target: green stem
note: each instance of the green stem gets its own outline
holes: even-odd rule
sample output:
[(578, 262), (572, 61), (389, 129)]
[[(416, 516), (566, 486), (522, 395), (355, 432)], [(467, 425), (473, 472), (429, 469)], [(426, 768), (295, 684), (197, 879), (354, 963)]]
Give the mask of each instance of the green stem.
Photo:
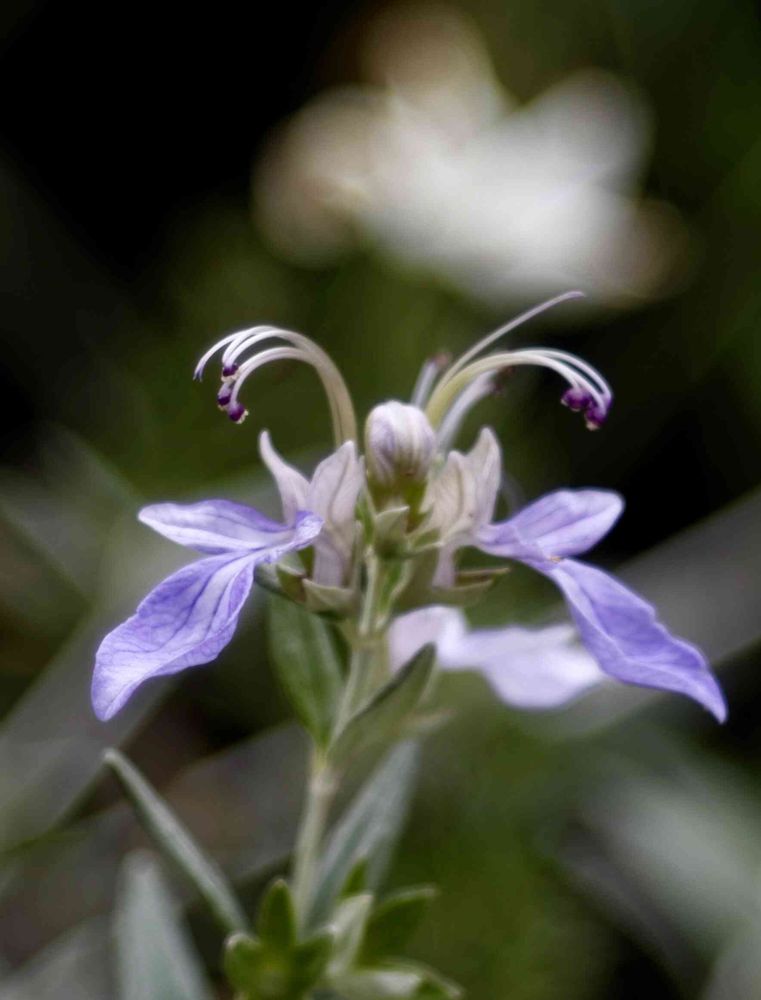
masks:
[(377, 661), (381, 651), (385, 652), (385, 636), (382, 630), (379, 609), (380, 599), (384, 580), (383, 565), (375, 554), (367, 555), (367, 585), (359, 620), (356, 626), (346, 632), (351, 651), (348, 677), (336, 718), (335, 732), (340, 732), (365, 699), (377, 673)]
[[(382, 591), (385, 581), (384, 564), (372, 553), (367, 556), (367, 586), (358, 625), (347, 628), (346, 633), (351, 650), (348, 678), (337, 714), (333, 735), (339, 733), (375, 687), (381, 683), (387, 666), (386, 659), (387, 644), (384, 618), (380, 610)], [(295, 849), (293, 879), (294, 900), (299, 926), (303, 932), (307, 927), (318, 870), (322, 844), (330, 807), (337, 790), (338, 774), (330, 767), (322, 753), (315, 748), (312, 753), (307, 793)]]
[(306, 929), (314, 891), (322, 842), (329, 811), (336, 789), (336, 777), (319, 752), (314, 750), (312, 756), (307, 792), (295, 849), (293, 881), (294, 902), (300, 931)]

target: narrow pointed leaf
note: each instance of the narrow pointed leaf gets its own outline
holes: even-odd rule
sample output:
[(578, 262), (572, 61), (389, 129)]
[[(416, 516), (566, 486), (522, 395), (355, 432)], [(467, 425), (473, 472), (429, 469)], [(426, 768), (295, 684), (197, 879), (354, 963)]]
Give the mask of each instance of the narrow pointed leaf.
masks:
[(156, 791), (127, 759), (114, 748), (104, 754), (104, 760), (116, 775), (136, 811), (143, 826), (158, 848), (194, 886), (224, 930), (228, 932), (245, 928), (247, 924), (246, 917), (227, 880), (215, 862), (206, 856), (183, 825)]
[(420, 649), (389, 683), (376, 694), (370, 702), (349, 720), (328, 752), (335, 763), (347, 761), (360, 747), (389, 742), (403, 733), (425, 693), (433, 670), (435, 659), (435, 645), (427, 644)]
[(364, 892), (369, 888), (368, 879), (368, 860), (365, 858), (360, 858), (353, 866), (349, 872), (345, 882), (340, 891), (340, 895), (343, 897), (354, 895)]
[(230, 983), (246, 997), (253, 987), (260, 968), (265, 961), (266, 948), (259, 940), (247, 934), (241, 933), (234, 933), (226, 940), (223, 962), (224, 971)]
[(419, 974), (412, 970), (388, 968), (352, 970), (336, 982), (342, 1000), (416, 1000), (424, 983)]
[(378, 961), (389, 956), (399, 954), (409, 939), (436, 895), (436, 889), (432, 886), (419, 886), (400, 890), (388, 896), (377, 905), (368, 923), (362, 950), (362, 962), (366, 965), (372, 965)]
[(296, 936), (296, 923), (291, 893), (287, 883), (282, 879), (276, 879), (268, 888), (263, 899), (257, 926), (258, 933), (263, 941), (272, 946), (284, 950), (291, 948), (295, 944)]
[(147, 855), (140, 853), (129, 856), (125, 862), (115, 924), (115, 934), (117, 950), (117, 977), (120, 1000), (211, 1000), (212, 994), (204, 979), (200, 964), (185, 934), (175, 919), (173, 904), (155, 865)]
[(298, 716), (318, 744), (324, 746), (328, 741), (342, 685), (342, 673), (340, 661), (328, 625), (316, 615), (289, 601), (272, 597), (270, 604), (270, 644), (273, 661), (280, 681)]
[(414, 1000), (460, 1000), (464, 995), (462, 988), (455, 982), (443, 976), (435, 970), (422, 963), (407, 960), (397, 963), (398, 967), (419, 974), (422, 982), (414, 996)]
[(417, 764), (417, 747), (412, 741), (404, 741), (391, 751), (373, 773), (329, 834), (318, 878), (309, 922), (318, 922), (325, 919), (355, 865), (363, 859), (367, 860), (367, 884), (372, 888), (377, 885), (385, 872), (386, 866), (407, 813)]

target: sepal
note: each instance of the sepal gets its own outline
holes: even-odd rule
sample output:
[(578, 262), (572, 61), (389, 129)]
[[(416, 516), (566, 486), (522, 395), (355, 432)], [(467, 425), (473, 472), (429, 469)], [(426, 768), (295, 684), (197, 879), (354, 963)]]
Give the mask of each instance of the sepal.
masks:
[(371, 535), (376, 552), (383, 557), (396, 557), (404, 550), (409, 521), (410, 509), (407, 505), (393, 507), (388, 508), (372, 516), (371, 529)]
[(510, 571), (508, 567), (499, 567), (484, 569), (463, 571), (456, 573), (454, 585), (448, 587), (432, 586), (430, 592), (430, 603), (458, 607), (469, 607), (480, 602), (497, 581)]
[(356, 589), (352, 588), (319, 584), (307, 578), (302, 583), (304, 604), (309, 611), (316, 614), (322, 614), (338, 620), (346, 618), (357, 610), (359, 598)]

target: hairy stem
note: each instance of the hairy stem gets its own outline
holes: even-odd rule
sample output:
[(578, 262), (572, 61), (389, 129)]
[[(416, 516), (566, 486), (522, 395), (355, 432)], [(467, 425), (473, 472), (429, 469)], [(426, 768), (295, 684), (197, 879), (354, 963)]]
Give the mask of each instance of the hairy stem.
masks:
[(294, 904), (300, 929), (305, 930), (312, 901), (324, 832), (331, 804), (336, 791), (337, 779), (319, 751), (313, 750), (306, 797), (296, 844), (293, 877)]

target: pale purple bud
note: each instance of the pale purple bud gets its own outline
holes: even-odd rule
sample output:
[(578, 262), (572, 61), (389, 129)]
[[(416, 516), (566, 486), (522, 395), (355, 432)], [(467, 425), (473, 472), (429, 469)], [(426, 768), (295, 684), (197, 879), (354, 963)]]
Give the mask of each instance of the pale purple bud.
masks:
[(436, 439), (435, 434), (425, 414), (417, 406), (390, 401), (374, 408), (368, 416), (365, 428), (365, 444), (368, 472), (370, 480), (385, 491), (404, 493), (409, 486), (422, 484), (427, 478), (436, 450)]

